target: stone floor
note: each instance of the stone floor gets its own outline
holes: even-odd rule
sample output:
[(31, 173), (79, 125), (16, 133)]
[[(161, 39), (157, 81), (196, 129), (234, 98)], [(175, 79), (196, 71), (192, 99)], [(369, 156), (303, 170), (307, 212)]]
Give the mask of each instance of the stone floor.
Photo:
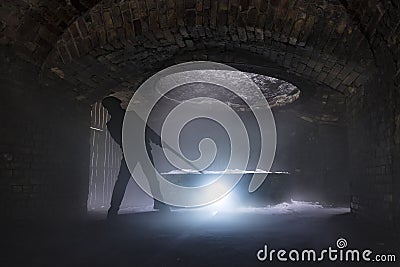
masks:
[(373, 225), (368, 225), (352, 215), (344, 208), (324, 208), (320, 205), (300, 202), (295, 202), (265, 208), (244, 208), (237, 210), (222, 211), (217, 208), (197, 210), (175, 210), (168, 214), (153, 212), (129, 213), (122, 214), (114, 221), (105, 221), (103, 213), (92, 213), (85, 223), (73, 223), (60, 226), (26, 225), (20, 224), (3, 228), (0, 266), (166, 266), (308, 266), (311, 262), (299, 263), (278, 262), (276, 256), (273, 261), (259, 262), (256, 255), (267, 243), (269, 250), (315, 249), (319, 251), (329, 247), (336, 248), (336, 241), (340, 238), (346, 238), (349, 249), (370, 249), (376, 254), (397, 254), (397, 263), (382, 263), (366, 264), (365, 262), (347, 263), (325, 261), (312, 264), (318, 266), (400, 266), (399, 238), (389, 231)]

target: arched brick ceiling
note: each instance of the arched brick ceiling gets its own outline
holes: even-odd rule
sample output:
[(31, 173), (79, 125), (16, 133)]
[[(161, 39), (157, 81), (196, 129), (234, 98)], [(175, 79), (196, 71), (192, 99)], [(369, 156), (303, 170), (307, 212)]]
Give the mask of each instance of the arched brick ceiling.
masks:
[(225, 62), (236, 62), (235, 58), (221, 59), (226, 52), (239, 49), (263, 56), (267, 60), (284, 67), (293, 73), (313, 79), (343, 93), (348, 86), (365, 79), (365, 66), (372, 64), (373, 58), (367, 41), (339, 1), (306, 1), (248, 0), (196, 1), (192, 0), (172, 1), (156, 0), (108, 1), (104, 0), (84, 15), (79, 17), (66, 29), (44, 65), (44, 77), (50, 76), (45, 72), (51, 69), (52, 79), (61, 78), (74, 85), (77, 99), (90, 99), (101, 92), (117, 90), (122, 87), (134, 87), (152, 72), (176, 62), (198, 59)]
[(217, 1), (205, 0), (138, 0), (132, 1), (108, 0), (12, 0), (3, 0), (0, 4), (0, 44), (16, 47), (17, 53), (38, 65), (43, 65), (41, 75), (45, 84), (62, 84), (59, 80), (67, 81), (73, 92), (65, 92), (78, 99), (91, 101), (106, 93), (135, 86), (154, 71), (174, 63), (196, 59), (205, 59), (237, 64), (242, 63), (231, 55), (226, 55), (238, 49), (248, 51), (284, 68), (292, 74), (307, 78), (341, 92), (350, 92), (366, 79), (365, 67), (372, 63), (374, 46), (383, 44), (375, 39), (385, 39), (384, 45), (390, 46), (392, 55), (398, 54), (396, 34), (386, 35), (387, 31), (396, 33), (399, 29), (396, 15), (400, 14), (397, 1), (361, 0), (324, 0), (320, 1), (290, 0), (221, 0)]
[[(293, 83), (299, 76), (340, 92), (351, 91), (366, 79), (365, 67), (372, 62), (370, 47), (358, 20), (344, 0), (307, 1), (303, 0), (224, 0), (220, 1), (200, 0), (138, 0), (132, 1), (110, 0), (61, 0), (3, 0), (0, 4), (0, 44), (14, 47), (18, 54), (42, 67), (41, 77), (44, 84), (63, 95), (90, 102), (106, 94), (135, 87), (155, 71), (172, 64), (192, 60), (213, 60), (241, 67), (257, 64), (255, 73), (270, 74)], [(338, 97), (324, 90), (317, 92), (320, 97), (307, 106), (315, 106), (312, 110), (326, 109), (319, 103)], [(246, 55), (238, 55), (237, 50), (254, 55), (257, 61)], [(280, 71), (265, 71), (271, 64), (278, 67)], [(375, 6), (369, 5), (366, 10), (375, 10)], [(340, 96), (336, 103), (344, 104)], [(357, 0), (351, 3), (365, 3)], [(66, 52), (65, 58), (60, 55)]]
[[(400, 86), (400, 61), (398, 60), (400, 57), (400, 2), (397, 0), (360, 0), (358, 1), (342, 0), (352, 18), (358, 23), (361, 30), (364, 34), (369, 42), (376, 61), (380, 61), (380, 65), (386, 65), (386, 67), (393, 68), (394, 72), (393, 80), (396, 86)], [(384, 53), (388, 53), (390, 55), (385, 55)], [(390, 58), (391, 60), (386, 60)]]
[[(297, 33), (296, 29), (313, 24), (313, 18), (320, 29), (321, 24), (332, 23), (339, 29), (339, 38), (345, 42), (344, 46), (350, 47), (353, 51), (362, 50), (357, 48), (363, 41), (359, 44), (348, 40), (353, 39), (363, 40), (359, 35), (358, 26), (368, 39), (377, 32), (386, 33), (387, 44), (394, 47), (398, 41), (399, 4), (397, 0), (351, 0), (300, 1), (256, 0), (234, 0), (212, 1), (208, 0), (196, 1), (192, 0), (166, 1), (137, 1), (137, 6), (159, 11), (160, 12), (150, 12), (154, 15), (147, 18), (147, 22), (151, 21), (155, 14), (163, 12), (167, 14), (163, 19), (158, 21), (162, 26), (169, 25), (174, 20), (178, 25), (195, 20), (197, 24), (209, 21), (210, 25), (216, 25), (225, 20), (230, 26), (234, 19), (240, 27), (245, 22), (250, 28), (261, 29), (266, 29), (267, 36), (273, 32), (279, 32), (279, 28), (283, 29), (281, 36), (284, 42), (289, 32)], [(28, 59), (40, 65), (47, 56), (61, 35), (68, 26), (74, 26), (74, 21), (82, 15), (86, 23), (86, 27), (90, 27), (90, 20), (86, 12), (95, 6), (101, 0), (3, 0), (0, 4), (0, 44), (13, 45), (18, 48), (18, 53), (24, 55)], [(107, 8), (113, 4), (121, 2), (125, 5), (131, 1), (111, 0), (104, 0), (101, 6)], [(325, 33), (334, 39), (337, 34), (329, 29)], [(176, 18), (171, 12), (171, 6), (178, 6)], [(141, 10), (140, 20), (146, 21), (146, 16)], [(295, 43), (296, 34), (291, 34), (291, 43)], [(211, 10), (216, 10), (214, 18), (210, 19)], [(301, 36), (297, 36), (299, 40), (297, 44), (302, 44)], [(231, 13), (236, 13), (236, 18), (232, 19)], [(346, 13), (350, 13), (350, 21)], [(278, 33), (274, 36), (279, 38)], [(155, 5), (156, 9), (152, 9)]]
[(41, 64), (53, 48), (59, 37), (71, 23), (101, 0), (1, 0), (0, 5), (0, 44), (7, 45), (13, 45), (17, 48), (19, 55), (32, 62), (39, 65)]
[[(114, 1), (103, 1), (90, 10), (88, 14), (77, 19), (64, 33), (57, 43), (56, 53), (64, 63), (80, 57), (95, 48), (111, 43), (116, 40), (126, 41), (142, 36), (152, 39), (165, 41), (160, 44), (164, 46), (172, 44), (184, 47), (195, 45), (194, 41), (211, 39), (215, 42), (222, 41), (236, 43), (265, 43), (270, 39), (276, 42), (301, 47), (310, 47), (328, 54), (333, 53), (341, 58), (350, 58), (369, 60), (368, 44), (356, 25), (352, 23), (345, 8), (337, 1), (296, 1), (286, 0), (282, 1), (240, 0), (203, 1), (187, 0), (183, 1), (143, 0), (133, 0), (131, 1)], [(159, 47), (160, 43), (152, 43)]]

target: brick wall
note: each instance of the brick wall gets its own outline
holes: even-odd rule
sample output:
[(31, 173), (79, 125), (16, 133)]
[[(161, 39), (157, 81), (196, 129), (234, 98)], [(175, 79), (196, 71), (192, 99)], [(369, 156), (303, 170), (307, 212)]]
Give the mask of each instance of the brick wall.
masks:
[(390, 83), (391, 79), (387, 74), (381, 73), (371, 78), (370, 82), (355, 94), (348, 99), (348, 108), (350, 119), (349, 128), (350, 162), (352, 173), (352, 210), (357, 213), (361, 213), (386, 224), (392, 224), (394, 219), (395, 209), (398, 204), (398, 187), (396, 190), (396, 176), (394, 169), (396, 163), (394, 155), (395, 151), (395, 141), (394, 137), (395, 127), (394, 119), (395, 109), (395, 100), (393, 84)]
[(62, 34), (71, 22), (81, 15), (100, 0), (74, 0), (68, 1), (46, 0), (37, 1), (15, 0), (2, 0), (0, 7), (0, 45), (15, 45), (18, 55), (38, 66), (44, 61), (48, 54), (52, 49), (60, 34)]
[(373, 52), (377, 69), (375, 73), (370, 75), (368, 81), (349, 93), (348, 101), (350, 153), (351, 163), (353, 167), (352, 206), (353, 211), (368, 217), (375, 221), (389, 225), (400, 227), (400, 172), (399, 168), (400, 164), (399, 120), (400, 108), (400, 66), (399, 62), (400, 54), (399, 40), (400, 42), (399, 24), (400, 8), (397, 1), (363, 0), (361, 1), (348, 1), (348, 8), (350, 13), (359, 24), (362, 31), (368, 40), (370, 48)]
[(399, 119), (399, 87), (395, 85), (393, 78), (395, 73), (392, 63), (394, 57), (387, 51), (381, 51), (379, 62), (381, 68), (363, 85), (348, 96), (347, 101), (349, 120), (349, 137), (350, 159), (352, 174), (352, 198), (351, 203), (353, 212), (367, 216), (371, 219), (387, 225), (399, 225), (399, 196), (400, 192), (399, 181), (400, 174), (399, 169)]
[(16, 57), (11, 50), (1, 47), (0, 52), (1, 82), (0, 113), (2, 117), (0, 131), (0, 213), (2, 217), (15, 219), (38, 218), (80, 218), (86, 211), (89, 150), (89, 111), (70, 101), (55, 95), (52, 91), (42, 87), (38, 84), (38, 69)]

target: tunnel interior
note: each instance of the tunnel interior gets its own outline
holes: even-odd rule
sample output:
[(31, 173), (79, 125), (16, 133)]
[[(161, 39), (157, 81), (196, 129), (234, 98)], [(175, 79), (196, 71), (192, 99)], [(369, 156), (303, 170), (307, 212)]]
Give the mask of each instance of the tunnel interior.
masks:
[[(258, 205), (269, 205), (296, 200), (322, 203), (327, 206), (340, 206), (349, 207), (349, 178), (347, 170), (347, 144), (346, 127), (342, 121), (344, 114), (344, 97), (339, 95), (330, 120), (315, 122), (309, 117), (299, 115), (298, 110), (308, 103), (309, 99), (299, 99), (304, 94), (306, 98), (314, 92), (302, 92), (297, 86), (278, 79), (251, 74), (255, 77), (259, 77), (259, 83), (273, 108), (278, 138), (277, 150), (271, 172), (290, 172), (290, 178), (279, 175), (271, 175), (266, 183), (254, 197), (242, 192), (238, 194), (244, 199), (253, 197), (253, 201), (243, 201), (242, 205), (255, 204), (255, 199), (260, 198)], [(88, 209), (92, 211), (107, 209), (111, 198), (113, 186), (117, 177), (121, 156), (121, 150), (107, 131), (106, 123), (111, 117), (99, 101), (92, 105), (91, 117), (91, 158)], [(191, 85), (175, 89), (156, 104), (150, 117), (156, 130), (159, 132), (166, 117), (175, 105), (191, 98), (208, 95), (234, 106), (247, 128), (249, 135), (251, 153), (247, 169), (255, 169), (260, 150), (261, 142), (257, 122), (243, 101), (232, 99), (235, 95), (222, 88), (215, 88), (211, 85)], [(210, 138), (215, 141), (219, 152), (207, 170), (218, 171), (226, 169), (230, 150), (229, 137), (222, 126), (210, 119), (201, 118), (190, 121), (182, 130), (179, 137), (182, 153), (190, 159), (197, 159), (201, 154), (196, 145), (204, 138)], [(132, 179), (126, 191), (123, 205), (124, 209), (141, 210), (151, 207), (151, 200)], [(171, 164), (160, 149), (153, 145), (153, 153), (157, 170), (161, 173), (175, 172), (175, 167)], [(127, 106), (133, 91), (123, 91), (113, 94), (123, 100), (122, 106)], [(197, 185), (205, 185), (217, 177), (210, 177), (199, 180)], [(311, 86), (305, 82), (304, 86)]]
[[(240, 264), (258, 265), (255, 254), (267, 237), (278, 247), (285, 247), (285, 240), (295, 247), (319, 246), (334, 242), (342, 236), (358, 245), (366, 245), (389, 253), (398, 250), (400, 222), (400, 48), (399, 4), (395, 0), (315, 1), (236, 0), (224, 1), (101, 0), (50, 1), (3, 0), (0, 6), (0, 108), (4, 117), (0, 133), (0, 210), (10, 257), (5, 260), (9, 266), (34, 265), (51, 265), (65, 247), (79, 259), (79, 252), (70, 248), (78, 241), (95, 247), (81, 260), (70, 259), (65, 266), (100, 263), (111, 264), (112, 256), (93, 258), (102, 249), (125, 244), (141, 249), (137, 244), (149, 237), (164, 240), (144, 242), (142, 256), (118, 254), (122, 261), (150, 266), (201, 266), (214, 260), (222, 266), (235, 257)], [(209, 220), (188, 218), (183, 211), (177, 211), (175, 217), (159, 219), (152, 209), (153, 201), (131, 179), (122, 206), (123, 213), (116, 234), (120, 244), (107, 235), (104, 248), (95, 242), (95, 236), (115, 229), (105, 219), (122, 156), (121, 150), (111, 137), (106, 126), (110, 116), (100, 103), (105, 96), (116, 96), (126, 108), (132, 96), (144, 82), (158, 72), (174, 65), (193, 61), (223, 63), (244, 73), (260, 87), (271, 108), (275, 120), (277, 137), (276, 153), (271, 172), (289, 172), (287, 176), (271, 174), (260, 189), (254, 193), (243, 192), (255, 201), (245, 205), (248, 219), (244, 221), (242, 214), (216, 215)], [(160, 129), (172, 103), (176, 104), (196, 96), (209, 96), (229, 104), (248, 125), (254, 152), (259, 148), (259, 142), (250, 110), (235, 96), (215, 86), (197, 84), (179, 88), (166, 97), (153, 111), (150, 122)], [(219, 148), (229, 150), (222, 128), (206, 120), (191, 121), (183, 131), (182, 150), (192, 160), (199, 155), (194, 146), (204, 137), (220, 138)], [(63, 244), (51, 254), (36, 254), (40, 246), (49, 248), (55, 232)], [(222, 253), (205, 251), (192, 261), (188, 255), (194, 251), (198, 240)], [(161, 172), (174, 170), (163, 158), (161, 149), (154, 147), (153, 152)], [(174, 246), (151, 260), (146, 258), (152, 246), (162, 249), (171, 245), (170, 239)], [(325, 237), (308, 243), (300, 241), (299, 233)], [(226, 160), (221, 155), (209, 170), (219, 170)], [(143, 231), (130, 240), (124, 238), (137, 233), (129, 231), (131, 223)], [(237, 239), (229, 241), (222, 229), (227, 225)], [(180, 229), (187, 229), (189, 238), (174, 239)], [(254, 239), (248, 238), (245, 228), (254, 229)], [(31, 256), (15, 259), (19, 250)], [(301, 223), (290, 230), (292, 219)], [(165, 229), (159, 225), (160, 220), (166, 222)], [(25, 236), (30, 241), (22, 245)], [(231, 247), (244, 247), (238, 251)]]

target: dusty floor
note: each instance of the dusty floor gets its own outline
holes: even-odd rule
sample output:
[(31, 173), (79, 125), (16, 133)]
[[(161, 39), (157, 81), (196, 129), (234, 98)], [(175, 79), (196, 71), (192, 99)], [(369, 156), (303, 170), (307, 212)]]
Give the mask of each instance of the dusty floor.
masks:
[(257, 260), (256, 253), (267, 244), (270, 249), (314, 249), (318, 251), (330, 247), (336, 248), (336, 239), (345, 238), (348, 243), (348, 248), (363, 250), (369, 248), (375, 253), (384, 254), (397, 254), (397, 263), (354, 263), (350, 266), (400, 266), (400, 248), (397, 237), (389, 231), (372, 225), (366, 225), (342, 208), (322, 208), (321, 206), (304, 203), (280, 204), (269, 208), (246, 209), (224, 212), (213, 210), (176, 210), (167, 215), (155, 212), (123, 214), (115, 221), (110, 222), (103, 219), (103, 214), (92, 214), (86, 223), (60, 226), (26, 226), (22, 224), (18, 226), (3, 228), (0, 266), (166, 266), (306, 266), (310, 265), (321, 266), (349, 266), (349, 263), (332, 262), (304, 263), (282, 263), (277, 260), (261, 262)]

